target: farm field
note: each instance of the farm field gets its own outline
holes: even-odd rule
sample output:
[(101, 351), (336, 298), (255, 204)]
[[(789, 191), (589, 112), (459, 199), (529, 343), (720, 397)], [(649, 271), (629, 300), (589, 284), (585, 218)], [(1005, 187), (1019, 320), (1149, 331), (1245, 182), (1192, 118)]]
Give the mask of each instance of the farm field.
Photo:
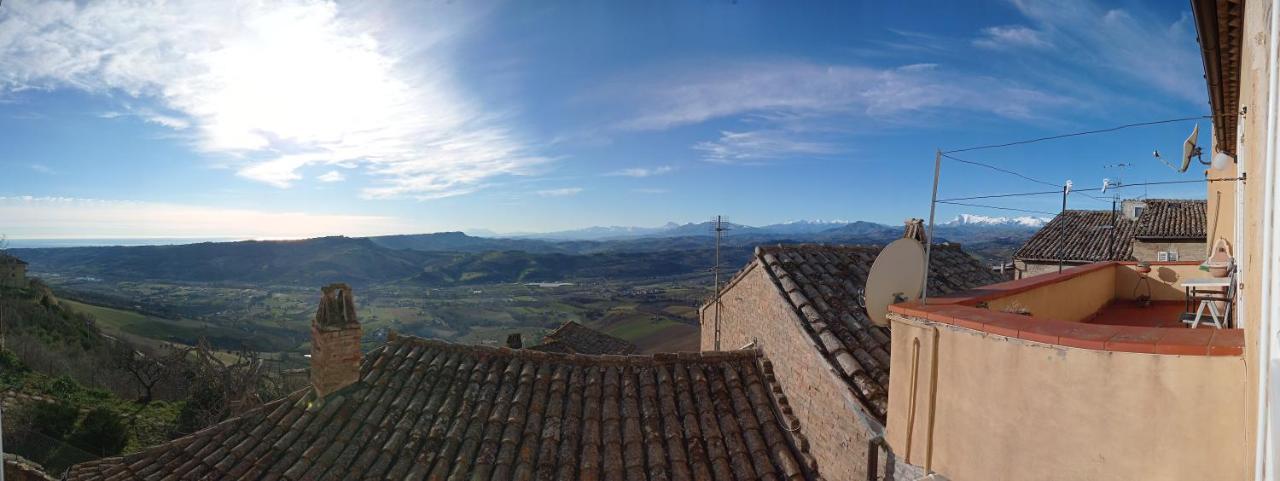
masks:
[[(698, 350), (697, 308), (706, 289), (696, 281), (675, 280), (639, 283), (616, 282), (527, 284), (521, 283), (488, 284), (453, 287), (427, 287), (392, 283), (356, 289), (357, 313), (364, 328), (366, 348), (379, 345), (390, 331), (469, 344), (502, 345), (509, 334), (520, 333), (526, 345), (534, 345), (563, 322), (574, 321), (635, 343), (644, 352)], [(229, 351), (247, 347), (267, 355), (278, 354), (294, 358), (309, 352), (309, 325), (319, 291), (291, 286), (230, 286), (149, 282), (115, 282), (50, 276), (47, 281), (71, 308), (93, 315), (105, 333), (137, 342), (195, 345), (202, 337), (216, 349)]]

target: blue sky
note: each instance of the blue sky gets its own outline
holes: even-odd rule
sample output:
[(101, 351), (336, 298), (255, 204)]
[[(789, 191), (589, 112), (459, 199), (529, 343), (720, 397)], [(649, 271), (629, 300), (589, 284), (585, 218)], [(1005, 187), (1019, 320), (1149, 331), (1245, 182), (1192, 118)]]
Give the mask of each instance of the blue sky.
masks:
[[(1183, 2), (1000, 1), (958, 2), (683, 2), (140, 2), (109, 0), (89, 3), (12, 1), (0, 6), (0, 230), (11, 238), (100, 237), (297, 237), (328, 234), (364, 235), (482, 228), (502, 232), (700, 221), (717, 214), (754, 226), (797, 219), (859, 219), (891, 223), (927, 214), (934, 151), (1151, 120), (1208, 114), (1192, 18)], [(1153, 147), (1174, 157), (1194, 121), (963, 155), (1050, 181), (1097, 187), (1105, 176), (1131, 182), (1196, 179), (1199, 171), (1177, 174), (1150, 157)], [(1043, 185), (949, 161), (943, 166), (942, 197), (1042, 190)], [(1134, 196), (1203, 197), (1202, 185), (1126, 190)], [(1061, 199), (1050, 196), (991, 202), (1008, 207), (1055, 212)], [(962, 213), (997, 215), (1009, 212), (947, 206), (938, 211), (943, 219)], [(1073, 195), (1071, 207), (1108, 209), (1110, 205)], [(1208, 121), (1201, 121), (1201, 143), (1209, 143)]]

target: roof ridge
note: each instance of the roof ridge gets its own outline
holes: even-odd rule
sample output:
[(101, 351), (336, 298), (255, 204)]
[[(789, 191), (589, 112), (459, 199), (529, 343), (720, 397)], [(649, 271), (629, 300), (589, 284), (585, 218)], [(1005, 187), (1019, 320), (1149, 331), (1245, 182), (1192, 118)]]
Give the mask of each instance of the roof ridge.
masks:
[(759, 358), (760, 354), (751, 350), (684, 352), (668, 352), (648, 354), (594, 354), (562, 353), (500, 347), (461, 344), (409, 335), (400, 334), (386, 343), (387, 347), (399, 343), (411, 343), (424, 347), (446, 351), (472, 354), (482, 356), (499, 356), (529, 360), (590, 364), (651, 365), (696, 361), (704, 361), (708, 362), (738, 360), (753, 360)]

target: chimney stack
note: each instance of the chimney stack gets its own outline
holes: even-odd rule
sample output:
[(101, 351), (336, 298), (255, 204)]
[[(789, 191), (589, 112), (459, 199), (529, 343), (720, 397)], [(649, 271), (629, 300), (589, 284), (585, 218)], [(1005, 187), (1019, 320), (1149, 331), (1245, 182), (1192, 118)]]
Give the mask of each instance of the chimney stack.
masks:
[(311, 371), (311, 383), (318, 397), (323, 397), (358, 380), (362, 358), (360, 343), (362, 329), (356, 318), (354, 301), (350, 287), (345, 284), (336, 283), (322, 288), (322, 297), (312, 324)]
[(923, 219), (912, 218), (908, 218), (905, 222), (904, 238), (914, 239), (924, 244), (926, 243), (927, 235), (925, 228)]
[(521, 333), (513, 333), (508, 336), (506, 342), (507, 347), (513, 349), (521, 349), (523, 346)]

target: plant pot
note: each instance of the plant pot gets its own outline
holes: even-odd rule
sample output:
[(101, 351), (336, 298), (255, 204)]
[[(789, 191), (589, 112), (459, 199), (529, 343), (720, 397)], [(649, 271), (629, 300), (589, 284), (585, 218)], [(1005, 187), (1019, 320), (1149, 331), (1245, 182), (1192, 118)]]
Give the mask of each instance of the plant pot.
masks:
[(1142, 274), (1149, 274), (1152, 270), (1150, 266), (1149, 265), (1139, 264), (1137, 267), (1137, 272), (1141, 273)]

